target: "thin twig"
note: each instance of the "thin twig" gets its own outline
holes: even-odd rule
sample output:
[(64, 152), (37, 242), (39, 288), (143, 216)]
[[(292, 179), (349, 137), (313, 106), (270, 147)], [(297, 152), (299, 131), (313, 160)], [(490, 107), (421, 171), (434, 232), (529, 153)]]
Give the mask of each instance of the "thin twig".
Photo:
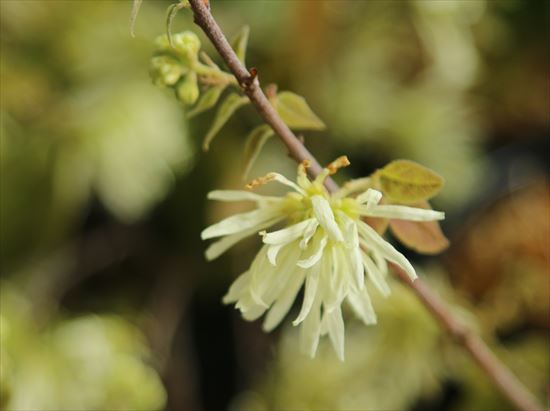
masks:
[[(421, 301), (457, 343), (463, 347), (474, 359), (503, 395), (520, 411), (543, 411), (542, 407), (533, 396), (512, 373), (492, 352), (479, 336), (474, 333), (458, 321), (440, 299), (425, 283), (418, 279), (413, 282), (408, 277), (400, 268), (394, 267), (399, 278), (408, 285)], [(321, 166), (302, 143), (286, 125), (271, 105), (260, 87), (258, 78), (251, 75), (238, 58), (211, 13), (209, 8), (205, 6), (201, 0), (189, 0), (194, 14), (195, 23), (200, 26), (211, 41), (224, 61), (233, 73), (241, 86), (267, 124), (269, 124), (287, 147), (290, 155), (299, 163), (306, 159), (311, 161), (311, 166), (308, 170), (313, 178), (321, 172)], [(327, 179), (326, 187), (331, 192), (336, 192), (339, 188), (333, 180)]]

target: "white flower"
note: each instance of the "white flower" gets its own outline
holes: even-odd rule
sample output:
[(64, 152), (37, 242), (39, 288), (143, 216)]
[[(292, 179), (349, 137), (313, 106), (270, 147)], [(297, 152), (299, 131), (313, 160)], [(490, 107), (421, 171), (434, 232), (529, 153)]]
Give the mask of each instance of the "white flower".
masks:
[[(388, 272), (387, 261), (393, 262), (405, 270), (412, 280), (416, 278), (415, 270), (406, 258), (360, 218), (373, 217), (421, 221), (440, 220), (444, 218), (444, 212), (394, 205), (379, 205), (382, 195), (379, 191), (368, 189), (355, 197), (350, 197), (351, 191), (344, 188), (335, 194), (329, 194), (323, 186), (324, 180), (339, 168), (350, 164), (345, 156), (330, 164), (313, 182), (306, 177), (307, 162), (298, 167), (297, 184), (276, 173), (271, 173), (250, 183), (249, 188), (274, 180), (293, 189), (283, 197), (268, 197), (245, 191), (212, 191), (207, 198), (223, 201), (253, 201), (258, 206), (253, 211), (237, 214), (207, 228), (202, 233), (202, 239), (223, 237), (207, 249), (206, 255), (209, 260), (216, 258), (243, 238), (259, 232), (263, 238), (263, 245), (248, 270), (233, 283), (223, 300), (226, 304), (235, 303), (245, 319), (252, 321), (267, 313), (263, 325), (264, 331), (270, 331), (276, 327), (289, 311), (300, 289), (305, 285), (301, 309), (293, 324), (301, 324), (300, 337), (302, 351), (314, 357), (320, 335), (328, 334), (339, 359), (344, 359), (344, 327), (341, 306), (345, 300), (365, 324), (376, 324), (376, 317), (365, 284), (365, 276), (383, 296), (391, 293), (385, 278)], [(283, 221), (286, 227), (267, 233), (265, 229)]]

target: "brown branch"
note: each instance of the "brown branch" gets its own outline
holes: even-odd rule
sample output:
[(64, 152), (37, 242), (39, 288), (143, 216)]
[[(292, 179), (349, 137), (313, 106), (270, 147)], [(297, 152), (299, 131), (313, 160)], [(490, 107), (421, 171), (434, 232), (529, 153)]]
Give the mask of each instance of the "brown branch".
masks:
[[(479, 336), (459, 322), (441, 300), (425, 283), (418, 279), (413, 282), (408, 277), (406, 273), (398, 267), (394, 267), (399, 278), (409, 286), (419, 299), (434, 316), (451, 337), (469, 353), (492, 381), (498, 390), (520, 411), (543, 411), (542, 407), (533, 396), (512, 373), (492, 352)], [(308, 170), (313, 178), (319, 174), (322, 168), (316, 160), (289, 128), (285, 124), (271, 105), (260, 87), (256, 71), (253, 76), (242, 64), (233, 50), (208, 8), (203, 4), (202, 0), (189, 0), (194, 14), (195, 23), (200, 26), (211, 41), (224, 61), (233, 73), (241, 86), (267, 124), (269, 124), (287, 147), (290, 155), (299, 163), (306, 159), (311, 161), (311, 166)], [(333, 180), (327, 179), (326, 187), (331, 192), (336, 192), (339, 188)]]

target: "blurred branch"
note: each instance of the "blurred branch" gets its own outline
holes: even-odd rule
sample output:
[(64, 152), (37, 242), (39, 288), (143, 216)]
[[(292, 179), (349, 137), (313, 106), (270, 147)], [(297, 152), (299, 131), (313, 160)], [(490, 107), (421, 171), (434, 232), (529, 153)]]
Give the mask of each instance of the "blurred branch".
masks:
[[(518, 410), (525, 411), (543, 410), (534, 397), (511, 372), (491, 351), (481, 338), (460, 323), (452, 314), (435, 293), (430, 290), (425, 283), (418, 279), (412, 282), (402, 270), (396, 268), (396, 272), (399, 278), (404, 281), (439, 322), (442, 327), (470, 354), (499, 390)], [(189, 0), (194, 14), (194, 22), (200, 26), (211, 41), (224, 61), (236, 77), (244, 92), (250, 99), (266, 123), (270, 125), (289, 150), (289, 154), (298, 162), (310, 160), (312, 166), (307, 170), (313, 178), (321, 172), (321, 167), (315, 159), (302, 143), (286, 125), (271, 105), (260, 87), (256, 69), (247, 70), (238, 58), (212, 15), (208, 6), (201, 0)], [(339, 188), (333, 180), (327, 179), (326, 188), (331, 192), (336, 192)]]

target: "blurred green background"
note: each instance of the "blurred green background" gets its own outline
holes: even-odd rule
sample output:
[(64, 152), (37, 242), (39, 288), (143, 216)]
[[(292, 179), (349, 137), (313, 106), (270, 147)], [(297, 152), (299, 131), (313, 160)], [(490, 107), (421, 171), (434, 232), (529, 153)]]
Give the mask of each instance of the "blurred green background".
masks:
[[(199, 145), (212, 120), (212, 112), (187, 122), (183, 108), (169, 92), (153, 87), (147, 73), (155, 36), (163, 33), (167, 1), (144, 1), (133, 38), (129, 34), (130, 1), (0, 1), (1, 42), (0, 201), (0, 408), (8, 410), (157, 410), (288, 410), (305, 409), (380, 410), (502, 410), (510, 408), (466, 355), (450, 341), (409, 291), (396, 283), (389, 299), (375, 298), (380, 324), (366, 329), (351, 315), (346, 316), (347, 362), (340, 363), (324, 340), (314, 361), (298, 353), (296, 332), (289, 323), (267, 336), (257, 323), (245, 323), (232, 307), (221, 306), (221, 297), (234, 278), (247, 267), (260, 242), (253, 238), (213, 263), (206, 264), (200, 229), (223, 216), (241, 210), (240, 205), (207, 203), (204, 195), (214, 188), (242, 188), (241, 159), (245, 135), (261, 121), (250, 106), (238, 113), (205, 154)], [(448, 214), (443, 226), (452, 246), (441, 256), (425, 257), (403, 250), (459, 317), (475, 328), (547, 407), (550, 399), (550, 184), (549, 1), (212, 1), (212, 11), (229, 37), (246, 23), (252, 28), (246, 63), (259, 69), (260, 80), (303, 95), (328, 126), (327, 131), (306, 133), (305, 142), (322, 164), (346, 153), (353, 164), (339, 178), (361, 177), (397, 158), (409, 158), (430, 167), (445, 177), (448, 184), (434, 205)], [(250, 176), (276, 170), (292, 177), (296, 169), (278, 140), (268, 142)], [(173, 30), (198, 30), (187, 11), (177, 15)], [(210, 44), (201, 33), (204, 49), (219, 62)]]

